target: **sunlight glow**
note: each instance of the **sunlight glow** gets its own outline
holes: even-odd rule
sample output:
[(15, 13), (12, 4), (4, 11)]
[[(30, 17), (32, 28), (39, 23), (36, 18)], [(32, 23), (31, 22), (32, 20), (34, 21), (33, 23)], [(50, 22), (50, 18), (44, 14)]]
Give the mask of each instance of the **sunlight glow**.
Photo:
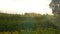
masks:
[(52, 14), (52, 12), (50, 8), (49, 7), (49, 3), (52, 1), (50, 0), (0, 0), (0, 10), (4, 10), (1, 12), (8, 13), (15, 13), (13, 14), (17, 13), (18, 14), (27, 13), (25, 12), (30, 13), (31, 12), (44, 14), (49, 13), (47, 14)]

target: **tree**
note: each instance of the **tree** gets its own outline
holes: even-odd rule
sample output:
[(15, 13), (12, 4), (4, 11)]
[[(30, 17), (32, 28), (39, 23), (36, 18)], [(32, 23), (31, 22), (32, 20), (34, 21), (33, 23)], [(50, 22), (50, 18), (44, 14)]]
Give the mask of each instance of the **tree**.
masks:
[(52, 13), (55, 15), (60, 15), (60, 0), (52, 0), (50, 4), (51, 5), (49, 5), (52, 10)]

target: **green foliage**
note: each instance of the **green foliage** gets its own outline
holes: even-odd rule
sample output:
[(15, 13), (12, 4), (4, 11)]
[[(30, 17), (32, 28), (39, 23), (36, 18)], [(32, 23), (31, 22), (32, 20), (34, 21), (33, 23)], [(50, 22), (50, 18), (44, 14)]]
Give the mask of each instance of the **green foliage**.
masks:
[[(0, 32), (6, 31), (4, 32), (10, 31), (10, 32), (14, 31), (18, 31), (23, 34), (27, 33), (36, 34), (60, 34), (60, 16), (47, 15), (43, 15), (35, 16), (38, 14), (34, 14), (36, 15), (32, 17), (30, 14), (26, 16), (24, 15), (20, 15), (16, 14), (18, 15), (10, 14), (1, 14), (0, 17)], [(29, 15), (30, 15), (30, 16), (29, 17)], [(29, 31), (29, 32), (28, 33), (28, 31)], [(23, 32), (25, 33), (22, 33)]]

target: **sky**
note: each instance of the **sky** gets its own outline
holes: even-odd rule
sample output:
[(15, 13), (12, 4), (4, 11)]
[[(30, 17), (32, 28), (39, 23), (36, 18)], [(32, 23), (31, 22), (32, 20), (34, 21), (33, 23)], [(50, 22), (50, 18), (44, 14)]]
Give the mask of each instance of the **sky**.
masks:
[(49, 3), (50, 5), (51, 0), (0, 0), (0, 12), (8, 13), (15, 14), (23, 14), (27, 12), (28, 13), (33, 13), (31, 12), (35, 13), (46, 14), (47, 13), (48, 14), (52, 14), (52, 11), (49, 7)]

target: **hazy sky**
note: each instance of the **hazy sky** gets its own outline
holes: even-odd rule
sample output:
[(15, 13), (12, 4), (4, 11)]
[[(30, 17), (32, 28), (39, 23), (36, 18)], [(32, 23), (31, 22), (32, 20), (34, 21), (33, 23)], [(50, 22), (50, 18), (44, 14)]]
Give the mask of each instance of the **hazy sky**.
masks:
[(38, 13), (45, 14), (43, 13), (47, 14), (45, 13), (51, 14), (52, 12), (50, 8), (49, 7), (49, 2), (50, 4), (51, 0), (0, 0), (0, 10), (4, 10), (1, 12), (10, 13), (20, 13), (20, 14), (28, 12), (29, 13), (33, 12)]

